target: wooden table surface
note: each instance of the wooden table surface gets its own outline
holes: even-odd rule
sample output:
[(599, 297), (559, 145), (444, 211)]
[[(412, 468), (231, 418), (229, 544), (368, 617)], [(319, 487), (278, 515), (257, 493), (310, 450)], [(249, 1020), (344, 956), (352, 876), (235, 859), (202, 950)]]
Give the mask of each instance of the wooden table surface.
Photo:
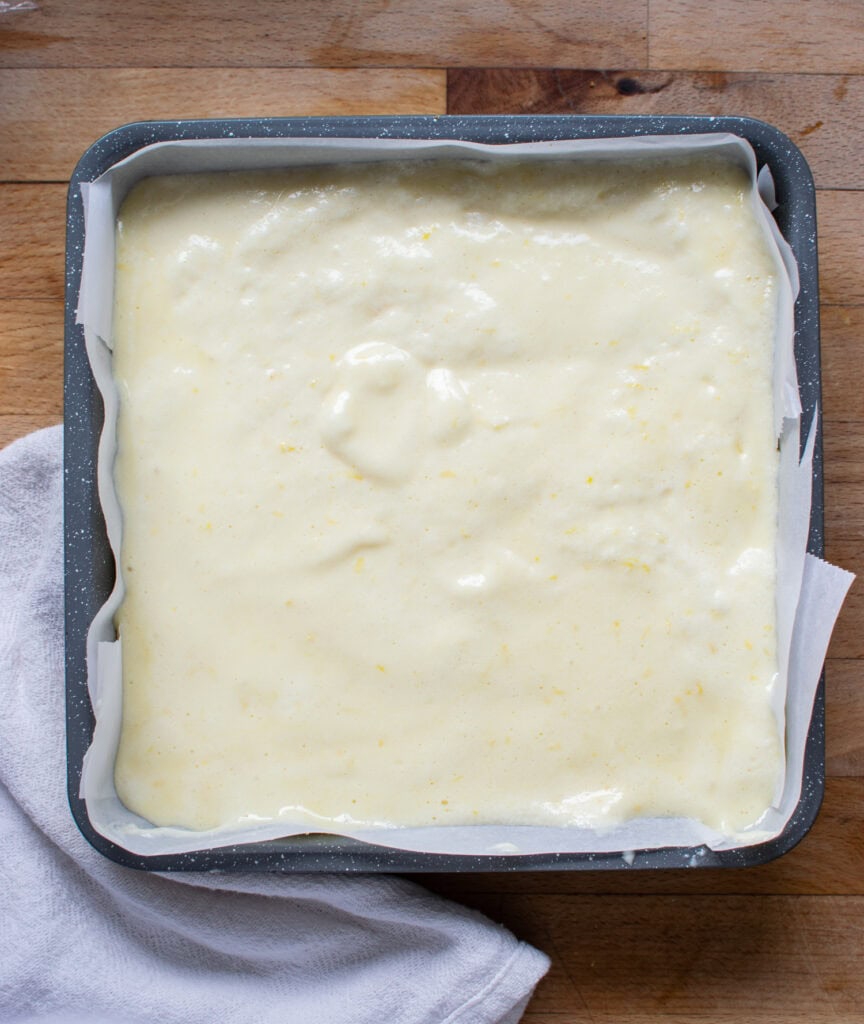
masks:
[[(617, 0), (603, 4), (590, 0), (326, 0), (157, 2), (153, 0), (11, 0), (0, 15), (0, 445), (61, 418), (64, 217), (65, 181), (86, 145), (115, 125), (138, 119), (353, 113), (698, 113), (750, 115), (772, 122), (792, 137), (810, 162), (818, 186), (828, 559), (856, 572), (864, 571), (864, 391), (861, 382), (864, 282), (864, 0)], [(688, 1022), (864, 1022), (864, 586), (854, 586), (832, 642), (827, 668), (827, 785), (823, 810), (810, 835), (792, 853), (769, 865), (747, 870), (436, 876), (422, 879), (430, 888), (481, 909), (548, 953), (554, 963), (523, 1018), (530, 1024)]]

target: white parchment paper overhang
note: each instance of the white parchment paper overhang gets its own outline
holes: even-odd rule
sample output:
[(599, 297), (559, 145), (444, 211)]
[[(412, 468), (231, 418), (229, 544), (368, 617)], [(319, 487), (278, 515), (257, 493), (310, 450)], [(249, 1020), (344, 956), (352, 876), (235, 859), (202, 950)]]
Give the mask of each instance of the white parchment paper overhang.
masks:
[[(751, 147), (728, 133), (492, 145), (456, 141), (376, 139), (231, 139), (166, 142), (146, 147), (115, 165), (95, 182), (82, 186), (86, 234), (78, 313), (94, 375), (105, 402), (105, 422), (99, 445), (99, 491), (112, 551), (119, 553), (122, 517), (112, 477), (118, 400), (111, 369), (115, 220), (124, 196), (139, 179), (160, 174), (268, 169), (328, 163), (451, 158), (494, 160), (624, 160), (714, 152), (744, 167), (752, 183), (749, 199), (774, 253), (778, 281), (774, 378), (774, 420), (780, 447), (777, 604), (779, 683), (775, 690), (775, 713), (785, 741), (785, 771), (773, 805), (753, 828), (734, 836), (720, 834), (695, 821), (679, 819), (639, 819), (603, 833), (577, 828), (480, 826), (389, 829), (341, 829), (323, 820), (318, 831), (406, 850), (456, 854), (598, 853), (675, 846), (732, 849), (765, 841), (782, 833), (800, 800), (807, 734), (828, 640), (853, 576), (807, 554), (814, 442), (819, 410), (802, 460), (798, 459), (801, 411), (794, 354), (794, 300), (798, 290), (797, 264), (766, 205), (774, 200), (769, 168), (758, 169)], [(113, 767), (120, 732), (122, 700), (122, 651), (112, 621), (124, 593), (120, 572), (113, 592), (94, 620), (88, 636), (88, 684), (96, 718), (95, 738), (84, 760), (80, 790), (95, 830), (121, 847), (142, 855), (172, 854), (301, 834), (309, 827), (277, 819), (203, 832), (153, 826), (122, 806), (113, 785)]]

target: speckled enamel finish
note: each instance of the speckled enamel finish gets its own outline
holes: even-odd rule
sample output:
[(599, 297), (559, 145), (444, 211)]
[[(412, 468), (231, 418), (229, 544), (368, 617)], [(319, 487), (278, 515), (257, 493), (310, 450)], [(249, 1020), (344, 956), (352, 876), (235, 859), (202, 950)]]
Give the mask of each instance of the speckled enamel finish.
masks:
[[(300, 837), (172, 856), (144, 857), (129, 853), (95, 833), (78, 792), (83, 757), (92, 737), (94, 718), (88, 692), (85, 651), (88, 626), (114, 584), (114, 563), (105, 532), (96, 486), (96, 454), (102, 423), (102, 403), (87, 361), (82, 330), (75, 322), (85, 232), (79, 185), (93, 180), (117, 162), (151, 143), (183, 139), (318, 137), (459, 139), (498, 144), (566, 139), (729, 132), (746, 139), (754, 149), (759, 165), (768, 164), (774, 177), (778, 204), (774, 216), (798, 260), (801, 288), (797, 303), (795, 348), (802, 406), (804, 438), (821, 401), (815, 194), (810, 170), (796, 145), (774, 127), (745, 117), (702, 117), (491, 116), (487, 117), (416, 117), (306, 118), (149, 122), (123, 126), (99, 139), (83, 156), (70, 181), (67, 213), (64, 401), (66, 662), (68, 790), (72, 814), (84, 835), (98, 851), (121, 864), (148, 870), (223, 870), (393, 872), (592, 870), (736, 866), (748, 866), (768, 861), (788, 851), (806, 834), (818, 813), (824, 786), (824, 680), (820, 683), (808, 738), (802, 794), (796, 811), (782, 836), (762, 845), (718, 853), (703, 847), (637, 851), (633, 854), (569, 854), (514, 857), (445, 856), (398, 851), (328, 836)], [(822, 437), (816, 436), (809, 552), (821, 557), (824, 551)]]

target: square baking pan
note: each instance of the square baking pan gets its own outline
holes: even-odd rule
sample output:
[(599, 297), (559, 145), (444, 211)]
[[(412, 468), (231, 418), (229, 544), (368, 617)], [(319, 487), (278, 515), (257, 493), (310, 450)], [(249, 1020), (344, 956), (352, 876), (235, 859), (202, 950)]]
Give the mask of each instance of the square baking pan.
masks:
[[(95, 142), (81, 158), (69, 183), (67, 225), (64, 391), (64, 523), (68, 797), (74, 818), (87, 840), (105, 856), (126, 866), (151, 870), (216, 870), (410, 872), (547, 870), (615, 870), (756, 865), (785, 853), (803, 838), (818, 814), (824, 787), (824, 675), (819, 684), (807, 739), (801, 797), (783, 833), (769, 842), (718, 852), (704, 846), (650, 849), (628, 852), (532, 854), (516, 856), (431, 854), (392, 849), (328, 835), (300, 836), (172, 855), (144, 856), (127, 851), (96, 832), (79, 791), (84, 755), (92, 740), (95, 721), (87, 684), (86, 640), (90, 623), (113, 589), (115, 571), (97, 488), (97, 451), (103, 423), (102, 401), (86, 354), (83, 329), (76, 321), (84, 243), (84, 217), (80, 185), (94, 180), (119, 161), (153, 143), (177, 140), (236, 138), (365, 138), (459, 140), (495, 144), (635, 136), (731, 133), (751, 144), (760, 167), (767, 164), (773, 176), (778, 204), (773, 216), (797, 259), (801, 287), (795, 305), (795, 351), (802, 408), (802, 446), (820, 402), (820, 376), (815, 194), (811, 173), (802, 155), (786, 136), (770, 125), (747, 118), (546, 116), (312, 118), (148, 122), (122, 126)], [(821, 434), (816, 434), (808, 552), (823, 556), (823, 479)]]

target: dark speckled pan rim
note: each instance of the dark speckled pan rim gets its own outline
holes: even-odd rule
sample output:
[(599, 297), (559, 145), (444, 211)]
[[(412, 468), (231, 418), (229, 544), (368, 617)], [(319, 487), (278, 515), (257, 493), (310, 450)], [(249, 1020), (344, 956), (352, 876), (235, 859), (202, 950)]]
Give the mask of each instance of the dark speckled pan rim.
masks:
[[(821, 804), (824, 787), (824, 673), (820, 682), (808, 734), (802, 794), (795, 812), (782, 835), (767, 843), (719, 853), (703, 847), (637, 851), (625, 860), (620, 853), (511, 856), (465, 856), (412, 853), (326, 836), (298, 837), (192, 853), (147, 857), (130, 853), (95, 832), (78, 792), (83, 758), (92, 738), (94, 719), (87, 688), (86, 634), (93, 617), (108, 595), (114, 580), (114, 563), (105, 533), (96, 486), (96, 451), (102, 423), (102, 403), (87, 361), (81, 327), (75, 323), (85, 233), (79, 185), (91, 181), (123, 158), (154, 142), (184, 139), (318, 137), (456, 139), (498, 144), (566, 139), (729, 132), (749, 141), (760, 165), (768, 163), (775, 178), (779, 206), (774, 216), (798, 260), (801, 288), (795, 309), (796, 332), (795, 349), (804, 414), (802, 437), (806, 437), (813, 414), (821, 406), (821, 390), (815, 192), (810, 170), (798, 148), (775, 127), (747, 117), (539, 116), (294, 118), (143, 122), (122, 126), (100, 138), (84, 153), (71, 178), (67, 206), (64, 378), (64, 515), (67, 749), (67, 784), (71, 813), (85, 838), (104, 856), (129, 867), (158, 871), (437, 872), (658, 869), (662, 868), (754, 866), (790, 851), (809, 832)], [(821, 430), (816, 437), (809, 551), (822, 558), (824, 520)]]

